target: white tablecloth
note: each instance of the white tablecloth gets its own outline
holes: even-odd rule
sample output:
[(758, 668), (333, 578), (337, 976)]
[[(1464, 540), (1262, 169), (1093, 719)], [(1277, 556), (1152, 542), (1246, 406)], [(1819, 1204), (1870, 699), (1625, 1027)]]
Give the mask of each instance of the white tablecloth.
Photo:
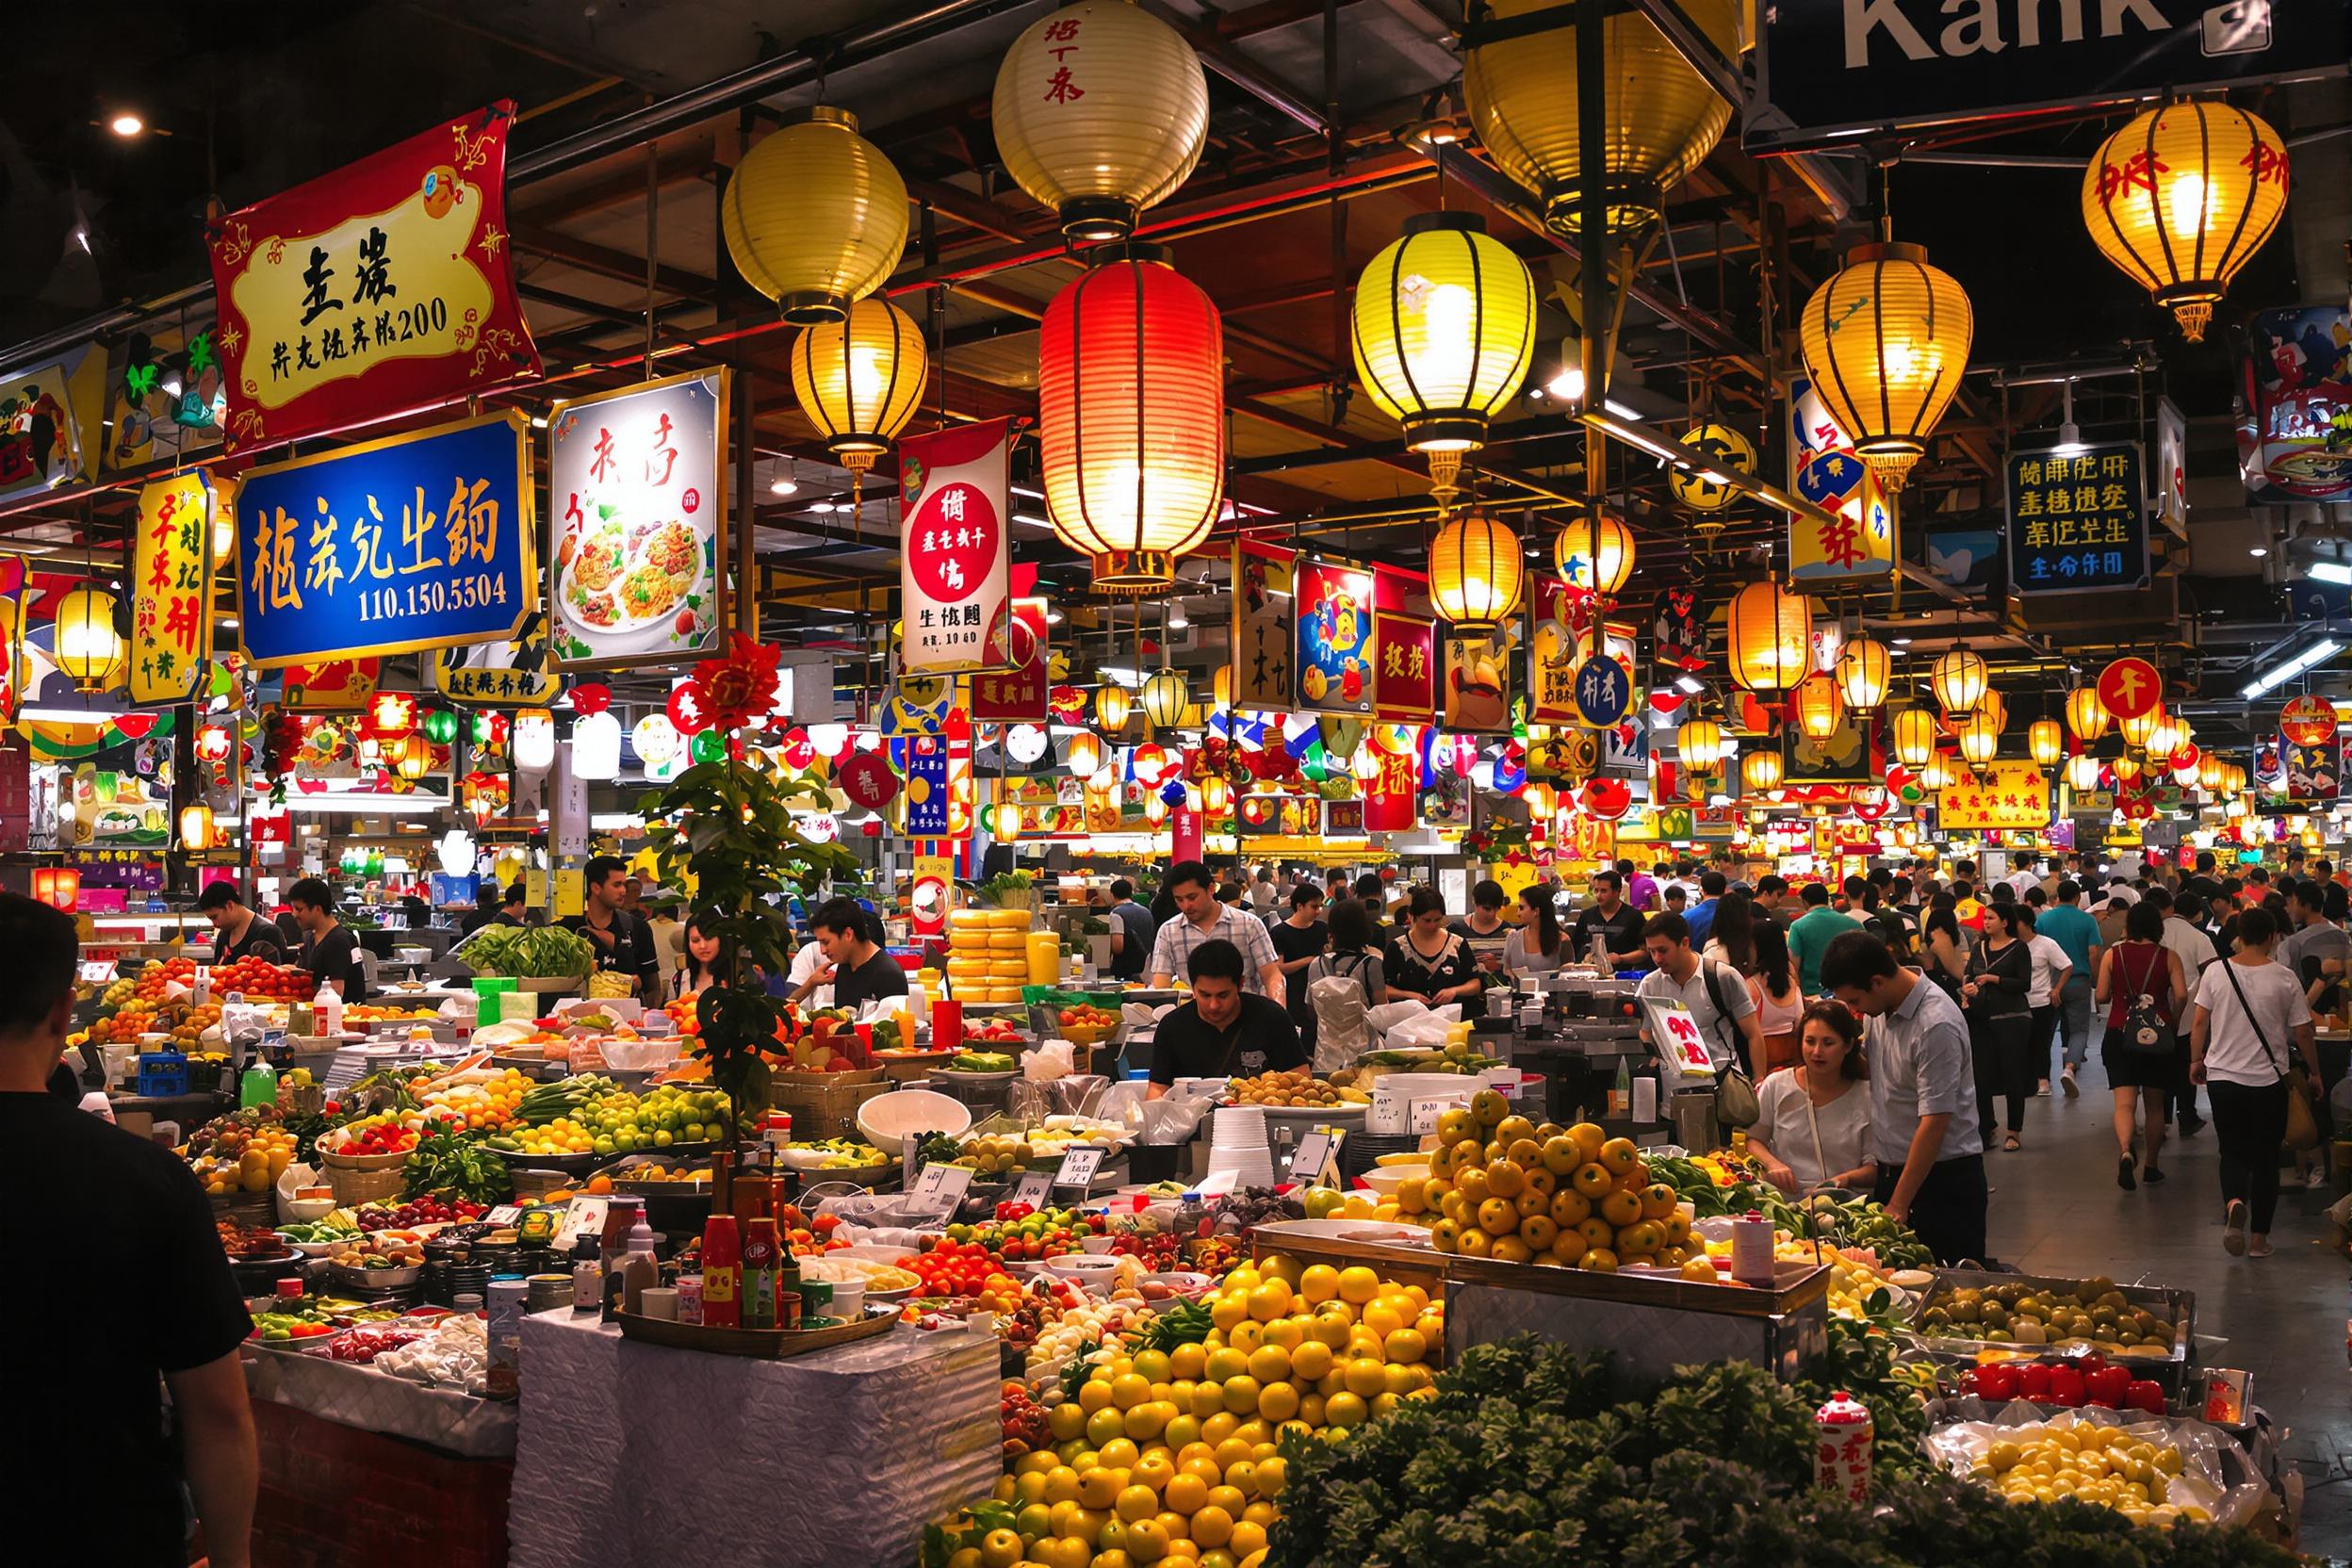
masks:
[(522, 1345), (522, 1413), (510, 1523), (512, 1568), (692, 1562), (701, 1567), (904, 1568), (916, 1558), (923, 1524), (987, 1493), (1002, 1471), (997, 1341), (962, 1331), (924, 1332), (906, 1326), (845, 1348), (772, 1363), (624, 1342), (618, 1330), (560, 1310), (526, 1318)]
[(516, 1449), (516, 1410), (513, 1404), (483, 1399), (459, 1390), (432, 1388), (361, 1364), (333, 1361), (329, 1357), (257, 1348), (248, 1350), (244, 1364), (252, 1396), (284, 1404), (347, 1426), (419, 1442), (462, 1457), (480, 1459), (510, 1457)]

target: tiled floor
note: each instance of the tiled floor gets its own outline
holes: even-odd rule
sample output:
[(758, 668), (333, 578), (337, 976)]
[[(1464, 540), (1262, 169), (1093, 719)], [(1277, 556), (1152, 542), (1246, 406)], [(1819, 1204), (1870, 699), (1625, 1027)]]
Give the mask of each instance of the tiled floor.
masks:
[(2304, 1473), (2308, 1488), (2302, 1547), (2327, 1556), (2352, 1557), (2352, 1372), (2347, 1371), (2346, 1329), (2352, 1277), (2324, 1212), (2335, 1194), (2283, 1189), (2269, 1260), (2232, 1258), (2222, 1250), (2216, 1150), (2210, 1126), (2190, 1138), (2167, 1137), (2161, 1160), (2169, 1180), (2128, 1194), (2116, 1186), (2111, 1096), (2096, 1059), (2082, 1077), (2082, 1098), (2030, 1101), (2021, 1152), (1988, 1153), (1989, 1246), (1997, 1258), (2031, 1273), (2105, 1274), (2122, 1282), (2158, 1283), (2196, 1291), (2198, 1330), (2207, 1364), (2249, 1370), (2256, 1399), (2292, 1431), (2281, 1449)]

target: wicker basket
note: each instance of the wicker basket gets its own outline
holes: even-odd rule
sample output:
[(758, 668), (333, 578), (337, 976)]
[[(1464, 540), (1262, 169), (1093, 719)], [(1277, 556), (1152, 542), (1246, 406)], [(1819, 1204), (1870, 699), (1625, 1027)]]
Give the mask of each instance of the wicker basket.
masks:
[(397, 1199), (403, 1191), (404, 1174), (399, 1168), (363, 1170), (329, 1164), (323, 1171), (338, 1205), (348, 1207), (381, 1199)]
[(862, 1103), (898, 1087), (884, 1070), (875, 1069), (829, 1073), (778, 1072), (771, 1078), (770, 1098), (773, 1108), (791, 1114), (795, 1139), (858, 1136), (856, 1117)]

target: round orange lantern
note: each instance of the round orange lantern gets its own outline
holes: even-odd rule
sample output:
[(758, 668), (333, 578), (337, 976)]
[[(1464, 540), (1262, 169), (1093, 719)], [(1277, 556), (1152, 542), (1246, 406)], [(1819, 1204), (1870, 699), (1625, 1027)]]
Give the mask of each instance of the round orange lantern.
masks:
[(2286, 739), (2296, 745), (2312, 746), (2324, 743), (2337, 731), (2340, 715), (2331, 701), (2325, 696), (2306, 694), (2291, 699), (2282, 706), (2279, 716), (2279, 729)]

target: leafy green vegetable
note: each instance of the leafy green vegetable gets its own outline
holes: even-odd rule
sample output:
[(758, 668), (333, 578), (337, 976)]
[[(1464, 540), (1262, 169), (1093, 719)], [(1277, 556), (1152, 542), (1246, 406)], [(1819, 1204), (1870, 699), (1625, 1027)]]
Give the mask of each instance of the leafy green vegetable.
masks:
[(520, 927), (491, 923), (481, 928), (458, 947), (455, 954), (478, 973), (526, 978), (574, 978), (587, 974), (593, 967), (593, 951), (585, 936), (560, 926)]
[(463, 1133), (438, 1127), (428, 1127), (403, 1164), (404, 1196), (412, 1199), (432, 1191), (488, 1204), (502, 1202), (513, 1194), (512, 1182), (507, 1166), (478, 1140)]

